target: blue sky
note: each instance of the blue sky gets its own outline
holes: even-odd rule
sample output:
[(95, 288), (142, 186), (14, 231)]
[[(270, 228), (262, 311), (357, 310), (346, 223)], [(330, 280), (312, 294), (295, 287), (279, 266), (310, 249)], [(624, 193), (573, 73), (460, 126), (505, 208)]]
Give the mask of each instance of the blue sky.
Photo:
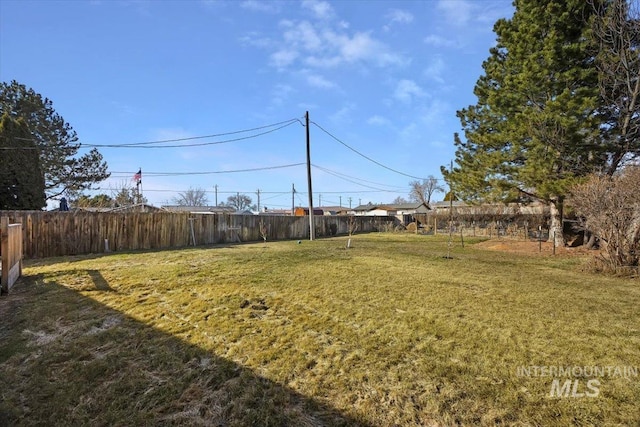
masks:
[(510, 0), (368, 1), (110, 1), (28, 1), (0, 0), (0, 80), (17, 80), (52, 100), (55, 110), (75, 129), (82, 144), (113, 145), (224, 134), (220, 136), (150, 145), (179, 145), (171, 148), (100, 147), (113, 177), (88, 194), (107, 193), (130, 182), (133, 174), (142, 168), (144, 194), (153, 205), (165, 204), (189, 187), (205, 189), (212, 205), (217, 184), (219, 202), (238, 192), (249, 195), (256, 203), (259, 189), (261, 206), (291, 208), (293, 183), (296, 188), (295, 205), (307, 205), (305, 112), (309, 111), (314, 205), (387, 203), (399, 196), (407, 198), (411, 177), (440, 176), (440, 165), (448, 165), (454, 156), (453, 134), (461, 130), (455, 111), (474, 103), (473, 87), (495, 42), (494, 21), (514, 14)]

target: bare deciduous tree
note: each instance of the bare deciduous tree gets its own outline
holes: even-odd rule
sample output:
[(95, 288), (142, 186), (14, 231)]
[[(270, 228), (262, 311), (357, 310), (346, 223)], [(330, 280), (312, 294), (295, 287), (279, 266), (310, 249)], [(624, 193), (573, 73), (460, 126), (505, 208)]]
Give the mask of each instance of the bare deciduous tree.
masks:
[(203, 206), (207, 205), (208, 201), (205, 190), (201, 188), (191, 188), (191, 186), (188, 190), (179, 193), (178, 196), (173, 199), (174, 203), (180, 206)]
[(347, 227), (348, 225), (348, 230), (349, 236), (352, 236), (357, 230), (359, 225), (354, 215), (349, 216)]
[(401, 196), (397, 196), (392, 202), (392, 204), (405, 204), (409, 202), (403, 197)]
[(429, 175), (427, 178), (421, 181), (417, 180), (410, 182), (410, 191), (409, 195), (411, 200), (429, 205), (431, 198), (435, 192), (443, 192), (444, 188), (439, 184), (437, 179), (433, 175)]
[(638, 267), (640, 260), (640, 194), (637, 190), (640, 186), (640, 167), (635, 166), (626, 168), (623, 172), (612, 177), (605, 175), (592, 176), (588, 181), (574, 188), (570, 202), (577, 214), (583, 218), (585, 228), (589, 230), (597, 236), (603, 244), (603, 250), (601, 256), (602, 266), (611, 271), (617, 271), (622, 267)]
[(599, 112), (604, 120), (605, 125), (601, 128), (609, 161), (606, 173), (611, 176), (624, 164), (640, 156), (640, 56), (638, 52), (640, 48), (640, 5), (638, 0), (613, 0), (605, 2), (588, 0), (597, 12), (593, 24), (593, 35), (597, 50), (595, 62), (598, 71), (600, 100)]
[(240, 211), (247, 209), (253, 209), (256, 207), (252, 203), (252, 199), (248, 196), (244, 194), (238, 194), (233, 196), (228, 196), (226, 205), (234, 208)]

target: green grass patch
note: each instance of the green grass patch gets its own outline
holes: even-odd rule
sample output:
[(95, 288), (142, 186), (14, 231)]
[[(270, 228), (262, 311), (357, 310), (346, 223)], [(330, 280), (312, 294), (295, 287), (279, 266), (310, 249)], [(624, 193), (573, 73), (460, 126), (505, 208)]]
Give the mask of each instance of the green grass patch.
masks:
[[(353, 236), (351, 249), (345, 249), (346, 237), (301, 242), (274, 242), (157, 252), (128, 253), (94, 257), (71, 257), (27, 262), (20, 283), (9, 297), (0, 299), (0, 423), (28, 425), (56, 424), (127, 425), (157, 424), (222, 425), (583, 425), (636, 425), (639, 419), (640, 379), (635, 375), (563, 376), (523, 374), (521, 367), (631, 367), (640, 368), (640, 285), (638, 281), (582, 273), (583, 257), (530, 256), (483, 250), (472, 244), (481, 240), (467, 239), (464, 249), (455, 244), (447, 260), (447, 237), (385, 233)], [(551, 397), (553, 379), (578, 381), (575, 396)]]

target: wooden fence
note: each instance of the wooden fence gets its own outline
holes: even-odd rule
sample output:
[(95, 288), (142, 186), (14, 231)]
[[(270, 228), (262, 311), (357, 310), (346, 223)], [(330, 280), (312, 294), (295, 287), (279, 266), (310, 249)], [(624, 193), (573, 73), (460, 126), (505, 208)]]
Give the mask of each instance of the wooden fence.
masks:
[(22, 275), (22, 259), (23, 255), (22, 250), (22, 224), (9, 224), (9, 217), (0, 217), (0, 256), (1, 260), (0, 289), (0, 293), (8, 293), (17, 279)]
[[(22, 222), (22, 239), (25, 258), (39, 258), (94, 253), (148, 249), (159, 249), (238, 242), (261, 241), (261, 223), (267, 235), (267, 240), (306, 239), (309, 235), (309, 217), (254, 215), (200, 214), (161, 212), (147, 213), (120, 213), (17, 211), (0, 211), (0, 215), (8, 217), (12, 222)], [(393, 230), (394, 217), (382, 217), (316, 216), (314, 222), (317, 237), (348, 234), (350, 220), (356, 222), (358, 232)]]

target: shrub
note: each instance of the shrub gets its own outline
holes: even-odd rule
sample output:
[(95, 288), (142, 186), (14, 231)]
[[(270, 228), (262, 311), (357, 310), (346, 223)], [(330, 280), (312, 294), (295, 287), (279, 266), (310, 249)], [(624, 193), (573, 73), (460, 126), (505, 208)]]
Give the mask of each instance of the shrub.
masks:
[(598, 265), (598, 270), (615, 272), (636, 271), (640, 263), (640, 191), (640, 167), (627, 167), (621, 174), (612, 177), (597, 175), (592, 176), (585, 182), (574, 187), (570, 201), (576, 213), (580, 217), (583, 227), (595, 235), (600, 239), (602, 250), (599, 261), (593, 265)]

